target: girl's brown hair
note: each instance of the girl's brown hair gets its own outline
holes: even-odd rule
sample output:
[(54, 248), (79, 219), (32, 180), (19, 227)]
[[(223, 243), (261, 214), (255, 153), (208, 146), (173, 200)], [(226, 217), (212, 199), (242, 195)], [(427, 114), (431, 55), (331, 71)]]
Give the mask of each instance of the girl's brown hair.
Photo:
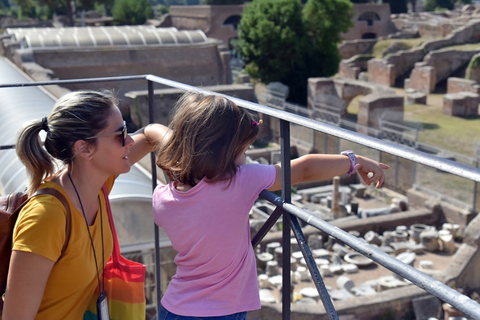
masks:
[(253, 118), (247, 111), (239, 107), (229, 99), (219, 95), (208, 95), (192, 92), (187, 92), (180, 98), (175, 107), (175, 113), (170, 125), (173, 134), (160, 150), (156, 163), (166, 174), (170, 180), (195, 186), (196, 180), (200, 180), (206, 177), (209, 183), (233, 178), (236, 173), (235, 159), (251, 144), (255, 141), (259, 131), (258, 125), (252, 125)]
[[(58, 160), (65, 165), (70, 164), (73, 159), (73, 145), (78, 140), (83, 140), (96, 135), (108, 126), (108, 117), (112, 111), (112, 107), (116, 106), (118, 102), (110, 91), (74, 91), (63, 96), (57, 101), (50, 115), (46, 118), (32, 121), (22, 129), (17, 139), (16, 150), (18, 156), (25, 166), (30, 179), (27, 192), (31, 194), (36, 191), (44, 179), (52, 176), (56, 173)], [(43, 129), (47, 132), (43, 146), (39, 133)], [(89, 139), (87, 143), (96, 144), (96, 139)]]

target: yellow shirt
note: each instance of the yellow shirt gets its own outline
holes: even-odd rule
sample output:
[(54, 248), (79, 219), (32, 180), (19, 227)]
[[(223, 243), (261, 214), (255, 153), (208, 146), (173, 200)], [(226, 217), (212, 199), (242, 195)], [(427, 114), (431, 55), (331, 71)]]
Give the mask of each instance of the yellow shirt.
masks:
[[(36, 319), (56, 319), (75, 320), (82, 319), (85, 311), (94, 291), (98, 284), (94, 253), (84, 217), (82, 212), (76, 209), (62, 188), (53, 182), (45, 182), (42, 187), (58, 189), (66, 197), (71, 209), (71, 231), (68, 245), (63, 256), (60, 257), (62, 248), (65, 241), (66, 215), (65, 209), (59, 200), (51, 195), (40, 195), (31, 200), (20, 212), (13, 234), (13, 250), (32, 252), (56, 262), (49, 276), (41, 304)], [(113, 251), (113, 240), (103, 193), (100, 191), (99, 195), (100, 203), (100, 208), (93, 225), (89, 227), (94, 244), (101, 281), (103, 269), (102, 265), (107, 262)], [(110, 177), (106, 183), (109, 191), (112, 189), (115, 177)], [(103, 227), (104, 261), (102, 257), (102, 223)], [(35, 272), (34, 265), (31, 272)]]

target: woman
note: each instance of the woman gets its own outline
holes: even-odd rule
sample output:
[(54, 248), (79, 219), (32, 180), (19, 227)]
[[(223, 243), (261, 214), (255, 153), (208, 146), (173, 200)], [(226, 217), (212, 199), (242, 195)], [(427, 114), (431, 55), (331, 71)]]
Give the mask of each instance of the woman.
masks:
[[(69, 93), (59, 99), (48, 117), (30, 123), (20, 132), (17, 143), (17, 154), (26, 167), (30, 180), (27, 193), (32, 194), (40, 188), (53, 188), (59, 191), (67, 198), (71, 212), (71, 233), (66, 240), (66, 210), (59, 200), (51, 195), (40, 195), (33, 198), (21, 211), (14, 230), (12, 253), (4, 301), (3, 319), (81, 319), (96, 287), (100, 283), (104, 265), (112, 253), (113, 244), (104, 197), (100, 189), (105, 183), (110, 191), (117, 175), (130, 171), (131, 166), (152, 150), (168, 134), (168, 129), (161, 125), (150, 125), (129, 136), (116, 100), (109, 92), (79, 91)], [(43, 149), (39, 134), (42, 130), (46, 133)], [(68, 245), (62, 254), (62, 247), (68, 239)]]

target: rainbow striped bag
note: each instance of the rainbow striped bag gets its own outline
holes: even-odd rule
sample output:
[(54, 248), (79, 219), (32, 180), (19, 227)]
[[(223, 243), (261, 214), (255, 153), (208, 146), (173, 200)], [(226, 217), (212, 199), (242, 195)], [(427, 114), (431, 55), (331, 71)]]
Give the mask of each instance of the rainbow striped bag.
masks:
[[(105, 185), (101, 188), (105, 196), (109, 220), (113, 236), (114, 244), (112, 256), (105, 266), (105, 290), (107, 293), (110, 317), (111, 320), (144, 320), (146, 316), (146, 308), (144, 287), (146, 266), (140, 263), (126, 259), (121, 254), (108, 197), (108, 192)], [(99, 290), (97, 288), (84, 315), (84, 320), (97, 320), (97, 301), (99, 294)]]

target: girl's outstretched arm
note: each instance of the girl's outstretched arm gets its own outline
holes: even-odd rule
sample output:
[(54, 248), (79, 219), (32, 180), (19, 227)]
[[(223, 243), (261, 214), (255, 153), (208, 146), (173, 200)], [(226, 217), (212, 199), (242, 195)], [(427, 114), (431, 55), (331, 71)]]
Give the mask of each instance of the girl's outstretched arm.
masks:
[(135, 142), (133, 146), (130, 149), (129, 160), (132, 165), (141, 159), (147, 154), (159, 148), (162, 144), (171, 134), (171, 130), (167, 127), (163, 125), (159, 124), (150, 124), (132, 134), (132, 137)]
[[(351, 162), (348, 156), (344, 155), (324, 154), (308, 154), (291, 161), (291, 185), (301, 182), (312, 181), (319, 181), (329, 179), (339, 175), (347, 174), (351, 167)], [(376, 182), (376, 187), (380, 188), (383, 183), (385, 178), (384, 169), (389, 169), (388, 165), (375, 161), (365, 157), (356, 155), (357, 171), (367, 185)], [(282, 173), (280, 165), (276, 165), (276, 178), (274, 184), (267, 190), (272, 191), (281, 189), (281, 178)], [(369, 178), (370, 171), (372, 173)]]

